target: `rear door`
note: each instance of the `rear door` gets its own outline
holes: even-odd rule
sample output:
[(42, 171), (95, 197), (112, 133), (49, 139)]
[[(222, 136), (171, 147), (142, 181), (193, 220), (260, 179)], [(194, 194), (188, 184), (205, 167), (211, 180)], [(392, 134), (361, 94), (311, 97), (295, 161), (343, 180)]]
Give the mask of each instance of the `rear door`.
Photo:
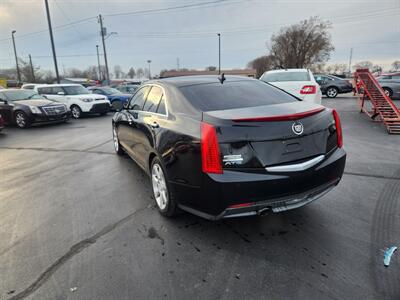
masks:
[(137, 92), (132, 98), (128, 105), (128, 107), (122, 111), (122, 119), (118, 128), (118, 135), (121, 143), (127, 151), (130, 156), (139, 164), (143, 167), (142, 163), (142, 159), (140, 155), (140, 144), (144, 143), (141, 141), (142, 137), (139, 119), (140, 118), (139, 114), (142, 110), (148, 94), (150, 90), (151, 86), (145, 86), (140, 89)]

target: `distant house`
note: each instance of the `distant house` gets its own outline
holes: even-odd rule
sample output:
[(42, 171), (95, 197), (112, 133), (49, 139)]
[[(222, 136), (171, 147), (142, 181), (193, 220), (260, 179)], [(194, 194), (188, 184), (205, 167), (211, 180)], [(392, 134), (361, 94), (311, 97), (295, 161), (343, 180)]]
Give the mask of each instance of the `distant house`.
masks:
[[(212, 71), (203, 70), (203, 71), (194, 70), (186, 71), (179, 71), (173, 70), (171, 71), (165, 71), (160, 74), (160, 78), (174, 77), (181, 76), (205, 75), (218, 75), (218, 70)], [(256, 70), (254, 69), (235, 69), (231, 70), (221, 70), (221, 73), (223, 73), (226, 75), (236, 75), (250, 77), (256, 78)]]

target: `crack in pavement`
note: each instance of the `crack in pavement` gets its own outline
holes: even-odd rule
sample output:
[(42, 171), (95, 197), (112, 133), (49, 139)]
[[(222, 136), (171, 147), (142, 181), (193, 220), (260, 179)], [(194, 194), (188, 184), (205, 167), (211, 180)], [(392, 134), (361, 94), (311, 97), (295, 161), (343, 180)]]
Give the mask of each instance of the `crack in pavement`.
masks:
[(369, 174), (353, 172), (349, 172), (345, 171), (344, 174), (349, 175), (358, 176), (374, 178), (384, 179), (395, 180), (400, 180), (400, 177), (391, 176), (381, 175)]
[(88, 247), (96, 243), (98, 239), (114, 230), (129, 221), (138, 213), (143, 211), (149, 207), (144, 207), (133, 212), (125, 217), (114, 223), (108, 225), (90, 237), (79, 242), (75, 244), (63, 255), (58, 259), (43, 272), (39, 276), (31, 285), (19, 293), (8, 299), (10, 300), (15, 300), (22, 299), (30, 295), (42, 286), (59, 268), (76, 255)]
[(0, 149), (15, 150), (30, 150), (35, 151), (54, 152), (69, 152), (88, 153), (97, 154), (116, 155), (112, 152), (98, 151), (89, 150), (85, 149), (84, 150), (74, 149), (65, 149), (49, 148), (45, 148), (37, 147), (39, 148), (31, 147), (0, 147)]
[(84, 151), (88, 151), (104, 145), (112, 141), (114, 139), (109, 139), (104, 142), (98, 144), (94, 146), (89, 147), (85, 149), (84, 150)]

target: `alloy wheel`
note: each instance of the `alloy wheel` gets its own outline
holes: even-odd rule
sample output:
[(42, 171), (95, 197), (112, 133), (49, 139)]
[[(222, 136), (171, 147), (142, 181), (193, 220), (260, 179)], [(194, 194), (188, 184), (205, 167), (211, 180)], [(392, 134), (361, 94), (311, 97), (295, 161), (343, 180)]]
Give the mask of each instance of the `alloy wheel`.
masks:
[(331, 88), (327, 90), (327, 96), (331, 98), (332, 98), (336, 97), (338, 92), (337, 91), (335, 88)]
[(26, 126), (26, 120), (25, 116), (22, 112), (18, 112), (15, 117), (15, 119), (17, 126), (21, 128), (25, 128)]
[(76, 119), (80, 118), (81, 114), (81, 111), (79, 107), (75, 106), (74, 105), (71, 109), (72, 116)]
[(113, 126), (113, 137), (114, 147), (116, 152), (119, 152), (119, 142), (115, 126)]
[(156, 163), (156, 164), (153, 165), (151, 174), (152, 180), (153, 191), (156, 202), (158, 206), (161, 210), (165, 210), (167, 206), (169, 200), (168, 197), (168, 190), (165, 178), (164, 173), (160, 165)]

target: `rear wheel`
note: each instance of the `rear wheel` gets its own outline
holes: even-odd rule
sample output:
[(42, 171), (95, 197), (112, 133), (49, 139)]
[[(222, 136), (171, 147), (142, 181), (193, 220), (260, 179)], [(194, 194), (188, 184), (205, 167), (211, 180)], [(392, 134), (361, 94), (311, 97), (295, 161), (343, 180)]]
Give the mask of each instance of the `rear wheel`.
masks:
[(120, 109), (123, 107), (122, 100), (121, 102), (118, 98), (117, 100), (114, 100), (111, 105), (113, 110), (116, 111), (122, 110)]
[(165, 216), (170, 217), (177, 215), (179, 211), (175, 200), (175, 196), (172, 190), (169, 185), (168, 180), (165, 173), (161, 163), (159, 159), (155, 157), (152, 162), (151, 167), (151, 181), (153, 190), (153, 194), (156, 202), (157, 207), (160, 213)]
[(20, 128), (26, 128), (30, 125), (26, 114), (22, 111), (17, 111), (15, 114), (15, 124)]
[(335, 87), (329, 87), (326, 92), (327, 97), (330, 98), (335, 98), (338, 94), (338, 89)]
[(384, 87), (383, 89), (385, 93), (388, 97), (392, 97), (393, 93), (393, 92), (390, 88)]
[(81, 117), (82, 113), (82, 111), (79, 106), (76, 105), (72, 105), (71, 108), (71, 113), (73, 118), (75, 119), (79, 119)]

